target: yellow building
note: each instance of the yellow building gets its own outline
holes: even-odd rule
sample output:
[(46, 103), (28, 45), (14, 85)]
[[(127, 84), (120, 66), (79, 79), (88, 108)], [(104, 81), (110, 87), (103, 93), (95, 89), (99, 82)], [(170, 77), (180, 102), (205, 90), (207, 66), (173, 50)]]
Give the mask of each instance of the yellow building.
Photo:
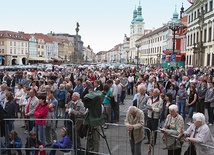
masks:
[(2, 60), (1, 64), (4, 65), (14, 65), (18, 64), (21, 65), (25, 65), (27, 62), (28, 46), (28, 40), (24, 37), (24, 33), (22, 32), (3, 31), (0, 31), (0, 56)]

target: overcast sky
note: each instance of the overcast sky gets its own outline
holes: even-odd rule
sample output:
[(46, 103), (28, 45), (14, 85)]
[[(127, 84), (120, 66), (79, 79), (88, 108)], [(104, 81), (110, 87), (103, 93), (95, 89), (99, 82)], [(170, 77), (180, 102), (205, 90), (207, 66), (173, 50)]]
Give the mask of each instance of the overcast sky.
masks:
[[(48, 33), (52, 31), (56, 33), (66, 33), (75, 34), (76, 21), (80, 23), (80, 29), (79, 33), (84, 41), (84, 46), (90, 45), (94, 50), (95, 53), (105, 50), (109, 50), (117, 44), (122, 43), (124, 35), (125, 34), (129, 35), (130, 31), (129, 30), (133, 15), (133, 9), (139, 5), (139, 0), (1, 0), (0, 19), (0, 30), (23, 31), (27, 33)], [(163, 23), (166, 23), (170, 20), (175, 9), (175, 5), (177, 5), (177, 11), (179, 12), (183, 1), (183, 3), (186, 10), (190, 5), (187, 0), (141, 0), (142, 11), (146, 29), (149, 29), (161, 27)]]

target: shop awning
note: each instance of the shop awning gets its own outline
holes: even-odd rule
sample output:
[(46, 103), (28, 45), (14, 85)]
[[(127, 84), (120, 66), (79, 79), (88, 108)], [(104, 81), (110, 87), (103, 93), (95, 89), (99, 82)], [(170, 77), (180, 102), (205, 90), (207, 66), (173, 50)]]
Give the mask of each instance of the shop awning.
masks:
[(29, 57), (28, 60), (31, 61), (47, 61), (48, 59), (41, 57)]
[(52, 60), (57, 61), (63, 61), (63, 59), (59, 58), (51, 58)]

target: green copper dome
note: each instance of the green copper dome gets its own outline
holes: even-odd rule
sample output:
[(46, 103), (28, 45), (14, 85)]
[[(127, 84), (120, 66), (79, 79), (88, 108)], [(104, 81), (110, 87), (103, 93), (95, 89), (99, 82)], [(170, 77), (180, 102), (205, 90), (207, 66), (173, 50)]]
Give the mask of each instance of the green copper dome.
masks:
[(135, 6), (135, 10), (133, 12), (133, 19), (131, 23), (134, 24), (135, 19), (137, 16), (137, 11)]
[(137, 18), (136, 16), (135, 21), (139, 22), (143, 22), (144, 18), (142, 16), (142, 9), (140, 5), (138, 7)]
[(175, 10), (173, 14), (173, 20), (177, 20), (179, 15), (175, 6)]

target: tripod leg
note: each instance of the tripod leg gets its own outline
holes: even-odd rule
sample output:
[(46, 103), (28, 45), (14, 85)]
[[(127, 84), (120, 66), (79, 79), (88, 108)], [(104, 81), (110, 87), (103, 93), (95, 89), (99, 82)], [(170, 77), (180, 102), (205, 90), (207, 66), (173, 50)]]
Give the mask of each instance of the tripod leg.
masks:
[(101, 137), (104, 138), (108, 149), (110, 155), (112, 155), (110, 149), (109, 145), (107, 141), (107, 139), (102, 126), (100, 126), (103, 136)]

